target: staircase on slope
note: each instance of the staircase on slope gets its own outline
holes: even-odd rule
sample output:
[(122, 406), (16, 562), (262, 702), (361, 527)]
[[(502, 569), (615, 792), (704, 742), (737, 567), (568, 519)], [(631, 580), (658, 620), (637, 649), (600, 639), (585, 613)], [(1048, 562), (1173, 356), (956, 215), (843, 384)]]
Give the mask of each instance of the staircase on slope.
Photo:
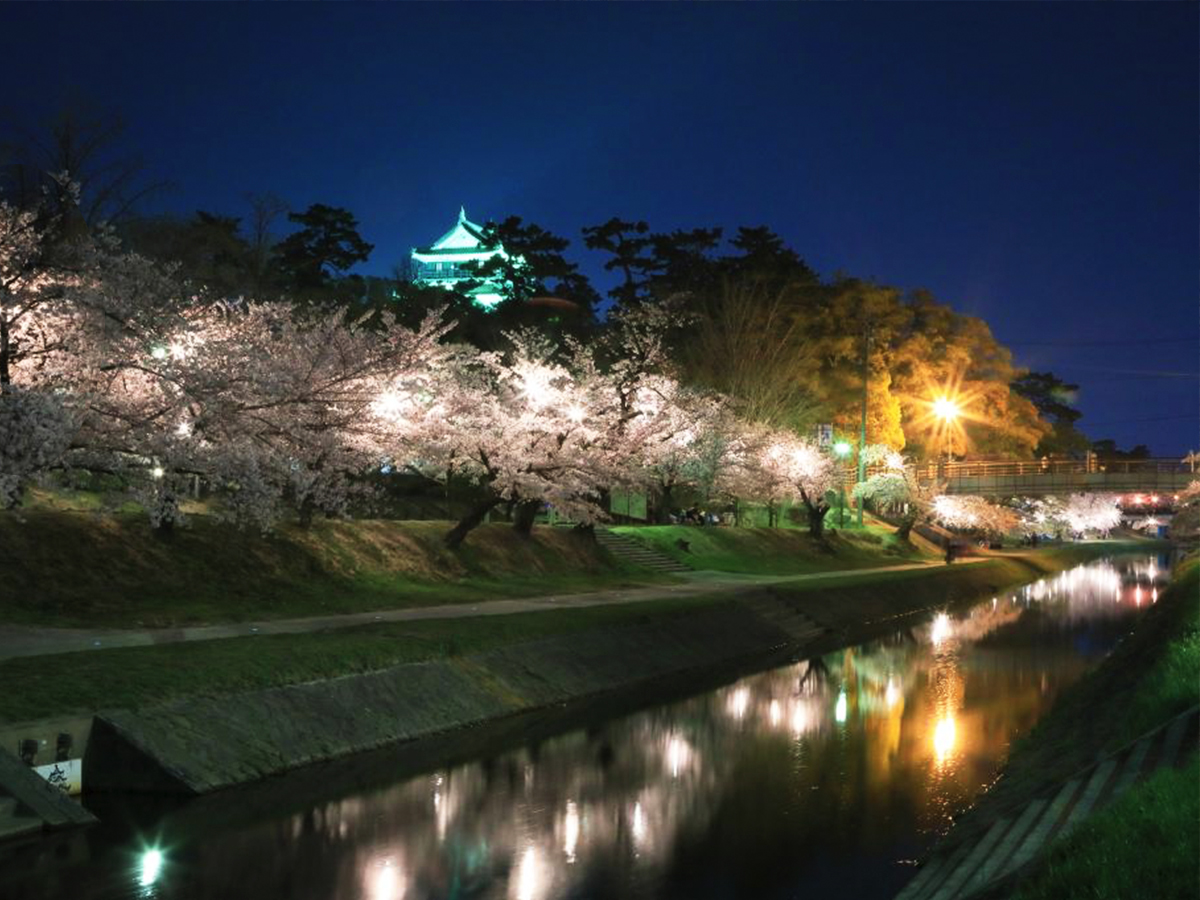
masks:
[(669, 573), (692, 572), (691, 567), (636, 540), (613, 532), (606, 528), (596, 527), (594, 532), (596, 540), (604, 549), (619, 559), (632, 564), (655, 571)]
[(751, 610), (759, 617), (784, 631), (793, 642), (804, 643), (825, 635), (828, 628), (819, 624), (797, 608), (785, 598), (772, 595), (763, 595), (751, 594), (742, 598), (740, 602)]
[(1053, 795), (1032, 800), (1018, 815), (997, 820), (983, 837), (940, 853), (935, 852), (895, 900), (964, 900), (1020, 870), (1054, 839), (1068, 834), (1090, 815), (1128, 790), (1137, 780), (1161, 766), (1181, 763), (1195, 749), (1200, 731), (1200, 706), (1180, 715), (1133, 744), (1101, 760), (1058, 787)]

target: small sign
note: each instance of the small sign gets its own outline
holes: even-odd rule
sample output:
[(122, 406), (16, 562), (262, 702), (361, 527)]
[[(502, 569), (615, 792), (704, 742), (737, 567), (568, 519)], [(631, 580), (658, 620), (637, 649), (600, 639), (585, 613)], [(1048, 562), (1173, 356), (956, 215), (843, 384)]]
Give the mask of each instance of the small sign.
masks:
[(34, 767), (34, 771), (50, 783), (70, 795), (80, 794), (82, 790), (82, 774), (81, 759), (76, 758)]
[(816, 426), (818, 446), (827, 447), (833, 443), (833, 424), (820, 424)]

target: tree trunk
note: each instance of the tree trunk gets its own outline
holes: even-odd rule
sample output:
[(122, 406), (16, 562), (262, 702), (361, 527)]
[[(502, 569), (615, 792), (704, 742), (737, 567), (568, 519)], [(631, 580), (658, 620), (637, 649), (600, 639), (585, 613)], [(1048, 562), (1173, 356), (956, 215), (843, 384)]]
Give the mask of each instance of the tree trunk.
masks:
[(311, 494), (305, 496), (299, 507), (298, 514), (298, 522), (300, 527), (306, 530), (310, 528), (313, 522), (316, 511), (316, 504)]
[(517, 533), (524, 537), (531, 536), (532, 528), (537, 515), (541, 507), (541, 501), (533, 500), (524, 500), (517, 503), (513, 520), (513, 526)]
[(655, 513), (655, 520), (657, 524), (664, 525), (670, 523), (670, 517), (672, 509), (673, 493), (673, 486), (669, 484), (662, 484), (660, 487), (658, 504)]
[(813, 505), (809, 504), (807, 509), (809, 530), (811, 536), (820, 541), (824, 541), (824, 523), (826, 515), (829, 511), (829, 507), (823, 504)]
[(903, 515), (899, 522), (896, 534), (898, 539), (906, 543), (910, 542), (910, 535), (916, 523), (916, 517), (909, 515)]
[(470, 531), (479, 526), (490, 511), (502, 501), (499, 497), (478, 502), (445, 536), (443, 540), (447, 547), (454, 549), (461, 545)]

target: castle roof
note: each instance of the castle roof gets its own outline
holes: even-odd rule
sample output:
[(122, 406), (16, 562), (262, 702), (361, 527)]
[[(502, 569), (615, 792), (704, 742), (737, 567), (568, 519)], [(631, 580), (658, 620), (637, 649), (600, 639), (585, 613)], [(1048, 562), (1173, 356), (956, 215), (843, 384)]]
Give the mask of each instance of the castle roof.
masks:
[(453, 227), (432, 244), (427, 247), (417, 247), (414, 252), (422, 255), (457, 254), (474, 251), (483, 251), (495, 249), (487, 243), (481, 226), (468, 220), (464, 208), (460, 208), (460, 212), (457, 221)]

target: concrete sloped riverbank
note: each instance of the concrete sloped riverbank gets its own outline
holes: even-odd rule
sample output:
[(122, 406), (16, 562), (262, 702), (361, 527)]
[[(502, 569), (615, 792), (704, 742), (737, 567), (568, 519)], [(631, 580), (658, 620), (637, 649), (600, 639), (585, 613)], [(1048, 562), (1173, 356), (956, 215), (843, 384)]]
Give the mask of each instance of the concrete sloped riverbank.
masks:
[(192, 699), (152, 709), (98, 715), (84, 769), (84, 781), (93, 789), (176, 790), (199, 793), (268, 776), (276, 772), (401, 741), (417, 739), (602, 692), (638, 686), (705, 661), (715, 664), (785, 648), (790, 640), (786, 627), (765, 621), (740, 604), (729, 604), (665, 622), (603, 629), (522, 644), (474, 656), (400, 666), (378, 672), (221, 698)]
[(624, 693), (654, 698), (655, 687), (688, 675), (767, 666), (794, 654), (832, 649), (896, 626), (901, 617), (964, 601), (1121, 548), (1100, 546), (1051, 555), (1005, 558), (969, 566), (861, 576), (837, 585), (796, 587), (775, 585), (665, 616), (639, 616), (635, 608), (621, 624), (512, 644), (480, 653), (401, 665), (379, 671), (217, 697), (194, 697), (155, 706), (97, 714), (85, 758), (84, 781), (89, 790), (157, 791), (203, 793), (398, 742), (436, 739), (457, 729), (497, 721), (519, 713)]

